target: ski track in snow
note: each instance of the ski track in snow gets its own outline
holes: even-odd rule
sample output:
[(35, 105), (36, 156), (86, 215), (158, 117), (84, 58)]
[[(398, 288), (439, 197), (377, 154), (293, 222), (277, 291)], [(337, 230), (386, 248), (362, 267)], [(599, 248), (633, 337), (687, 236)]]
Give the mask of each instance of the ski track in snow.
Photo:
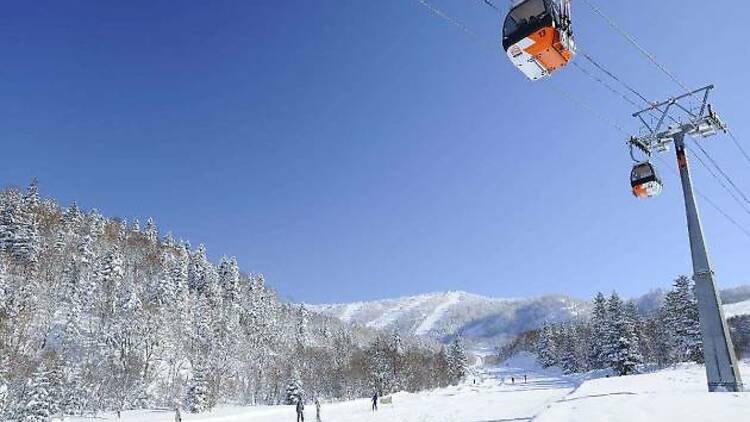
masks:
[(415, 335), (424, 335), (434, 328), (435, 324), (440, 321), (448, 309), (459, 302), (460, 298), (460, 292), (450, 292), (446, 294), (443, 302), (434, 308), (433, 312), (425, 318), (415, 331)]
[(347, 323), (351, 321), (355, 313), (362, 308), (363, 304), (358, 302), (346, 305), (339, 317), (340, 320)]
[(402, 315), (419, 306), (430, 299), (429, 294), (424, 296), (417, 296), (405, 304), (401, 303), (395, 306), (388, 308), (382, 315), (366, 324), (367, 326), (378, 329), (382, 329), (388, 326), (398, 319)]

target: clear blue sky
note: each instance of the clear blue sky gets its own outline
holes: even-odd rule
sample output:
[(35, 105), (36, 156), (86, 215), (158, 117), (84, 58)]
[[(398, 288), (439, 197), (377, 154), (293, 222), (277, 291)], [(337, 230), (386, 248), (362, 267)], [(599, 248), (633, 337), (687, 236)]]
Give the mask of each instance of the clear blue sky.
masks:
[[(676, 176), (667, 174), (664, 195), (651, 201), (636, 201), (629, 193), (630, 162), (622, 135), (555, 94), (549, 84), (573, 91), (633, 132), (638, 128), (627, 105), (570, 67), (544, 83), (529, 83), (504, 58), (433, 15), (414, 0), (360, 1), (60, 1), (5, 2), (0, 17), (2, 159), (0, 185), (24, 185), (36, 175), (44, 194), (120, 217), (154, 217), (162, 230), (206, 246), (213, 258), (236, 254), (244, 271), (262, 272), (284, 297), (312, 302), (350, 301), (455, 289), (496, 296), (524, 296), (556, 292), (588, 297), (598, 290), (636, 294), (667, 285), (676, 275), (691, 272), (681, 193)], [(602, 7), (690, 85), (716, 83), (715, 107), (750, 149), (750, 124), (746, 111), (748, 59), (743, 42), (749, 5), (735, 1), (598, 1)], [(579, 45), (654, 99), (679, 91), (580, 2), (573, 3)], [(704, 202), (702, 212), (709, 244), (722, 287), (750, 282), (749, 239)], [(432, 0), (490, 41), (499, 39), (499, 18), (477, 0)], [(714, 137), (704, 144), (740, 186), (750, 193), (750, 167), (726, 137)], [(696, 185), (749, 228), (749, 217), (702, 168), (695, 167)]]

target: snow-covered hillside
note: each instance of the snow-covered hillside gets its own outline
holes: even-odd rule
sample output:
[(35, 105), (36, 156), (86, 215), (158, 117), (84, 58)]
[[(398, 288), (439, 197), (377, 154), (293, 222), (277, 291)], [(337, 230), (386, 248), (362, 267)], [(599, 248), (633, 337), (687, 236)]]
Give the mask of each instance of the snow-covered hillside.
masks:
[(730, 318), (734, 316), (750, 314), (750, 299), (745, 301), (724, 305), (725, 318)]
[(309, 309), (348, 321), (380, 329), (398, 330), (403, 334), (426, 335), (438, 338), (450, 337), (459, 333), (468, 339), (482, 343), (494, 343), (501, 342), (522, 332), (538, 327), (544, 322), (554, 322), (568, 320), (588, 313), (590, 307), (586, 302), (565, 296), (553, 295), (529, 299), (506, 299), (490, 298), (460, 291), (426, 294), (417, 296), (346, 304), (322, 305), (310, 305)]

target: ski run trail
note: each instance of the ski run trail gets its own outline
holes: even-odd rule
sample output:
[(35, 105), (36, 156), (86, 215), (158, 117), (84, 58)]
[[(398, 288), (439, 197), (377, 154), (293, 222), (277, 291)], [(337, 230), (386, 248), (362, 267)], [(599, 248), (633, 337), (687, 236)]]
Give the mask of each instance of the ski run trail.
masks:
[[(692, 364), (685, 364), (651, 373), (622, 377), (600, 377), (603, 373), (567, 376), (558, 371), (540, 369), (530, 355), (522, 355), (495, 367), (479, 368), (461, 385), (414, 394), (401, 392), (392, 395), (392, 404), (381, 403), (377, 412), (371, 411), (369, 398), (333, 403), (322, 403), (321, 418), (322, 422), (621, 422), (678, 422), (747, 421), (750, 414), (750, 393), (706, 393), (704, 367)], [(221, 422), (291, 422), (296, 420), (294, 406), (268, 406), (242, 407), (222, 406), (210, 412), (197, 415), (182, 412), (182, 421)], [(174, 422), (174, 412), (153, 410), (124, 412), (119, 422)], [(109, 414), (101, 414), (95, 417), (80, 417), (66, 418), (65, 422), (117, 421), (116, 416)], [(304, 419), (309, 422), (317, 421), (313, 404), (307, 404)], [(750, 379), (750, 362), (746, 361), (741, 365), (745, 380)], [(522, 379), (527, 374), (527, 383)]]

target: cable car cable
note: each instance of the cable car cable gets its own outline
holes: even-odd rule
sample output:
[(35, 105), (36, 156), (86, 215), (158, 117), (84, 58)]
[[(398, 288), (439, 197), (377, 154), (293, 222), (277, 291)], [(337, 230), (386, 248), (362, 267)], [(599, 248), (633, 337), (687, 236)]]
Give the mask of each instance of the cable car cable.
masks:
[(452, 17), (448, 14), (425, 0), (415, 0), (434, 14), (439, 17), (448, 22), (465, 33), (473, 38), (479, 42), (480, 38), (478, 34), (470, 29), (465, 25), (463, 23)]
[(577, 52), (584, 57), (584, 58), (611, 78), (621, 84), (632, 93), (637, 96), (645, 103), (650, 106), (652, 105), (652, 102), (646, 98), (639, 92), (626, 83), (616, 76), (597, 61), (583, 51), (579, 48)]
[[(704, 200), (723, 216), (726, 219), (747, 236), (750, 238), (750, 230), (747, 229), (734, 219), (705, 194), (697, 188), (693, 188), (698, 196), (699, 196)], [(664, 165), (668, 168), (674, 173), (676, 173), (677, 169), (673, 167), (670, 163), (660, 156), (655, 157)]]
[(738, 186), (734, 182), (704, 148), (697, 142), (694, 139), (693, 142), (698, 148), (706, 157), (713, 165), (726, 180), (735, 190), (742, 198), (746, 202), (750, 205), (750, 200)]
[(688, 150), (709, 173), (722, 187), (740, 206), (746, 213), (750, 214), (750, 209), (748, 209), (748, 205), (740, 199), (738, 195), (727, 186), (725, 182), (704, 162), (703, 158), (699, 155), (688, 145), (685, 146)]
[(573, 66), (581, 72), (588, 76), (590, 78), (599, 83), (605, 87), (614, 94), (619, 96), (634, 107), (636, 108), (640, 107), (635, 102), (624, 94), (618, 91), (598, 77), (587, 70), (576, 62), (572, 61)]
[(728, 128), (727, 127), (726, 131), (732, 141), (742, 154), (747, 161), (750, 162), (750, 157), (746, 151), (739, 142), (732, 131)]
[(608, 23), (610, 27), (618, 33), (630, 43), (634, 47), (644, 55), (654, 65), (685, 91), (690, 91), (686, 84), (681, 81), (668, 69), (657, 60), (654, 55), (647, 50), (638, 43), (633, 36), (628, 33), (623, 29), (611, 18), (607, 15), (597, 6), (589, 0), (581, 0), (593, 11)]
[[(499, 7), (495, 5), (492, 1), (488, 0), (479, 0), (489, 7), (495, 11), (499, 16), (503, 18), (505, 17), (503, 12), (501, 11)], [(513, 1), (514, 0), (509, 0), (512, 6)]]

